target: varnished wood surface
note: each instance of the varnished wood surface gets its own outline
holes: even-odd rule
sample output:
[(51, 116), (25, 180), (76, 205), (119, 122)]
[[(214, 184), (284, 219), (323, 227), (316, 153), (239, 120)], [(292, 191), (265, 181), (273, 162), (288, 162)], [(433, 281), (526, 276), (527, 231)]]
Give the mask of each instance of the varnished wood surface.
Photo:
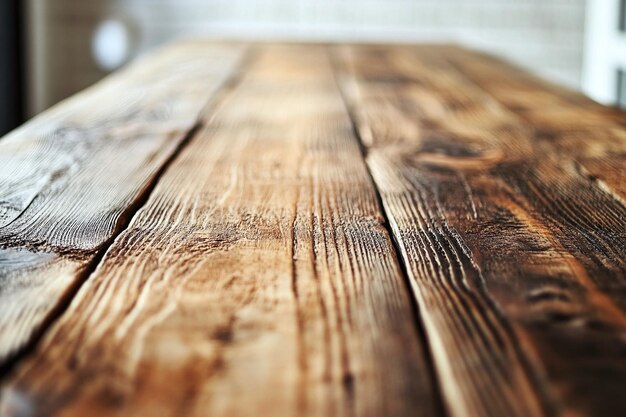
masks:
[(199, 41), (171, 46), (46, 113), (0, 141), (0, 363), (2, 367), (0, 415), (15, 416), (469, 416), (621, 416), (626, 414), (626, 259), (626, 115), (540, 80), (502, 61), (453, 46), (215, 44)]

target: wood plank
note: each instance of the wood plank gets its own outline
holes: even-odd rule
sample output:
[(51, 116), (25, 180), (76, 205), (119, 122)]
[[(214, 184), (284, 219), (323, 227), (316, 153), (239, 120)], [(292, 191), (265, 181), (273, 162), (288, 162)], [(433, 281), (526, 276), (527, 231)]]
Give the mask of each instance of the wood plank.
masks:
[[(579, 174), (575, 160), (543, 140), (526, 120), (491, 97), (449, 62), (450, 49), (429, 48), (355, 47), (338, 52), (344, 75), (343, 88), (352, 105), (361, 137), (368, 148), (367, 161), (381, 196), (411, 279), (442, 384), (444, 399), (451, 413), (458, 416), (535, 415), (547, 414), (620, 416), (626, 408), (623, 392), (626, 387), (626, 320), (624, 312), (626, 297), (624, 206), (595, 182)], [(588, 110), (579, 109), (581, 119)]]
[(3, 407), (30, 409), (34, 415), (59, 416), (183, 415), (188, 416), (298, 415), (317, 416), (431, 416), (440, 415), (405, 283), (368, 174), (324, 47), (266, 46), (254, 55), (247, 73), (167, 171), (144, 206), (106, 254), (101, 264), (31, 357), (24, 361), (4, 387)]
[[(565, 153), (576, 161), (578, 170), (589, 179), (597, 182), (599, 186), (626, 205), (626, 157), (624, 157), (626, 138), (626, 113), (618, 109), (603, 106), (582, 95), (541, 80), (526, 72), (504, 61), (486, 54), (473, 53), (461, 48), (451, 48), (446, 54), (446, 59), (500, 103), (536, 129), (536, 135), (556, 148), (555, 152)], [(443, 48), (436, 48), (442, 52)]]
[(244, 52), (239, 46), (208, 46), (191, 41), (150, 56), (78, 95), (56, 106), (0, 140), (0, 366), (42, 330), (80, 283), (98, 254), (119, 231), (151, 186), (161, 168), (183, 143), (188, 132), (196, 125), (198, 116), (211, 96), (230, 75)]

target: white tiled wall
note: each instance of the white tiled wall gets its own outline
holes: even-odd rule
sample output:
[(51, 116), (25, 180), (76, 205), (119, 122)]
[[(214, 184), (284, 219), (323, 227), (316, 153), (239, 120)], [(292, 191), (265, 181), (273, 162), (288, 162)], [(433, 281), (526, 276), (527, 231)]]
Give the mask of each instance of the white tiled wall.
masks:
[(31, 17), (40, 23), (32, 37), (45, 45), (44, 51), (32, 55), (33, 69), (32, 111), (37, 111), (88, 85), (103, 75), (91, 58), (90, 46), (92, 33), (99, 21), (108, 18), (122, 18), (137, 35), (136, 54), (173, 37), (185, 34), (204, 34), (218, 37), (371, 41), (415, 41), (428, 40), (460, 42), (505, 56), (551, 79), (579, 88), (581, 75), (585, 0), (289, 0), (31, 0)]

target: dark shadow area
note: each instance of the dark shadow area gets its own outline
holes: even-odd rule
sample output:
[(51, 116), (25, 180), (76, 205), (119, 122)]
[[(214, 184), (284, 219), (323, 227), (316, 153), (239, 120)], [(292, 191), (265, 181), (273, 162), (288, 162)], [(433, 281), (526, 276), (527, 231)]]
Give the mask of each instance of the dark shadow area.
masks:
[(18, 126), (23, 122), (23, 69), (22, 65), (23, 59), (21, 52), (22, 34), (21, 36), (22, 6), (20, 0), (3, 0), (0, 4), (0, 135), (4, 134)]

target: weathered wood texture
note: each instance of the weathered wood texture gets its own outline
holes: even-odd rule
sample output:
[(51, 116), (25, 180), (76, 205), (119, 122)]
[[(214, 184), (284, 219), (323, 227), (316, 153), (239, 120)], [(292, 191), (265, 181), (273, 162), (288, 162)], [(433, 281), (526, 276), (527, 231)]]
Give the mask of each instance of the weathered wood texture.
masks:
[(626, 209), (622, 198), (626, 137), (620, 122), (625, 116), (538, 81), (505, 64), (452, 47), (356, 47), (336, 50), (343, 86), (367, 151), (367, 160), (400, 248), (424, 322), (448, 410), (455, 416), (523, 416), (562, 413), (569, 416), (622, 416), (626, 411)]
[[(1, 379), (0, 415), (17, 416), (389, 416), (512, 417), (517, 416), (622, 417), (626, 409), (626, 115), (539, 80), (499, 60), (451, 46), (389, 46), (255, 45), (243, 63), (241, 46), (219, 46), (197, 42), (175, 47), (71, 100), (0, 141), (0, 357), (7, 358), (41, 329), (42, 335)], [(199, 116), (204, 124), (188, 141), (184, 137)], [(201, 110), (211, 96), (213, 105)]]
[(98, 253), (115, 235), (144, 196), (160, 169), (175, 152), (196, 123), (198, 116), (215, 90), (226, 80), (242, 56), (242, 48), (234, 46), (210, 46), (190, 42), (166, 49), (47, 111), (0, 141), (0, 365), (31, 339), (71, 292)]
[(407, 289), (346, 109), (336, 84), (326, 50), (322, 47), (261, 47), (240, 82), (225, 93), (223, 102), (163, 176), (147, 202), (107, 252), (96, 271), (84, 285), (66, 312), (45, 336), (36, 352), (23, 362), (5, 386), (3, 398), (5, 408), (24, 408), (40, 416), (253, 416), (408, 416), (435, 416), (439, 413)]

